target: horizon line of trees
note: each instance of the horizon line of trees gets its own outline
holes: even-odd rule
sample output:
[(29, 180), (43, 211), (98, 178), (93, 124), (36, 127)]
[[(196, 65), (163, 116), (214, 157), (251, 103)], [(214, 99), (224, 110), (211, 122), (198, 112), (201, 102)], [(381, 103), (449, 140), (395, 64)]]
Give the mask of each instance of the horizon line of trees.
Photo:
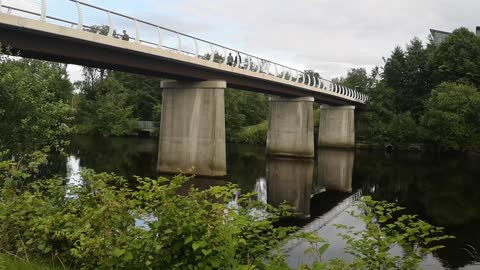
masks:
[(433, 144), (440, 150), (466, 151), (480, 148), (480, 38), (465, 28), (458, 28), (439, 45), (435, 45), (431, 36), (426, 46), (417, 38), (413, 38), (404, 50), (399, 46), (395, 47), (390, 56), (384, 60), (384, 67), (374, 67), (369, 75), (364, 67), (350, 70), (345, 78), (335, 78), (336, 82), (342, 83), (349, 87), (354, 87), (370, 96), (366, 109), (357, 120), (357, 138), (366, 141), (380, 143), (405, 143), (420, 142)]

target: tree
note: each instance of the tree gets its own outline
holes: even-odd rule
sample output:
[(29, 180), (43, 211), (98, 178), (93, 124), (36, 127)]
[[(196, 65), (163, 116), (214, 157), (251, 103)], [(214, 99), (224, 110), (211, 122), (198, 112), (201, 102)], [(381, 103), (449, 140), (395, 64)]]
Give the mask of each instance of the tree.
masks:
[(470, 83), (480, 88), (480, 39), (467, 29), (465, 28), (459, 28), (447, 37), (438, 47), (435, 51), (432, 58), (433, 78), (436, 84), (449, 81), (451, 82)]
[(364, 114), (365, 122), (364, 124), (365, 128), (358, 135), (363, 137), (371, 141), (380, 143), (391, 142), (392, 137), (391, 135), (390, 124), (395, 117), (394, 98), (395, 91), (388, 87), (384, 83), (380, 83), (376, 88), (369, 93), (369, 100), (367, 104), (366, 112)]
[(229, 141), (233, 140), (243, 127), (256, 125), (267, 119), (268, 109), (269, 107), (267, 95), (257, 93), (242, 91), (231, 89), (226, 89), (225, 94), (225, 112), (226, 136)]
[(157, 78), (134, 74), (114, 71), (110, 71), (109, 75), (120, 83), (121, 83), (128, 95), (128, 104), (133, 108), (133, 116), (136, 118), (147, 121), (160, 121), (156, 108), (161, 105), (162, 100), (161, 79)]
[(415, 119), (417, 119), (423, 114), (424, 108), (424, 104), (430, 94), (431, 88), (431, 73), (428, 67), (428, 52), (421, 42), (418, 38), (413, 38), (407, 48), (405, 57), (404, 84), (403, 88), (398, 89), (397, 100), (399, 111), (404, 112), (411, 111)]
[(119, 136), (132, 134), (137, 126), (136, 121), (133, 115), (133, 107), (128, 105), (128, 95), (124, 87), (116, 80), (108, 75), (105, 79), (95, 82), (89, 91), (84, 93), (79, 104), (79, 108), (77, 118), (79, 122), (77, 126), (79, 133), (90, 134), (99, 134), (103, 136)]
[(401, 47), (397, 46), (394, 50), (389, 58), (385, 60), (385, 65), (383, 71), (383, 78), (385, 82), (387, 87), (394, 89), (400, 89), (404, 88), (405, 84), (404, 85), (405, 79), (405, 54)]
[(450, 150), (468, 150), (480, 144), (480, 92), (475, 88), (471, 86), (453, 83), (442, 83), (432, 91), (432, 95), (427, 103), (427, 109), (423, 120), (423, 124), (426, 128), (428, 137), (432, 142), (437, 144), (441, 149)]
[(48, 146), (62, 146), (64, 142), (64, 136), (70, 132), (71, 110), (70, 105), (73, 87), (69, 81), (65, 65), (28, 59), (14, 60), (6, 58), (0, 62), (0, 152), (9, 150), (11, 155), (18, 158)]

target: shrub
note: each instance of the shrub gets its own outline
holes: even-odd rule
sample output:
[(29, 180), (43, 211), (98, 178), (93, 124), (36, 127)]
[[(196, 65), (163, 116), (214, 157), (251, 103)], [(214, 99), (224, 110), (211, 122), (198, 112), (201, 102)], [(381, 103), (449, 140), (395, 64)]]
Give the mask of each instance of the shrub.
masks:
[[(176, 176), (170, 181), (162, 177), (157, 179), (137, 178), (139, 184), (135, 190), (130, 190), (123, 178), (111, 174), (87, 172), (83, 174), (84, 184), (76, 187), (65, 185), (64, 179), (58, 178), (34, 181), (25, 185), (17, 185), (18, 177), (2, 178), (3, 187), (0, 197), (0, 243), (3, 249), (13, 254), (54, 258), (66, 264), (79, 266), (84, 269), (253, 269), (266, 266), (266, 262), (276, 260), (270, 251), (280, 246), (283, 241), (294, 236), (292, 227), (274, 227), (274, 223), (287, 213), (285, 208), (276, 209), (251, 199), (252, 194), (242, 195), (236, 202), (236, 208), (231, 205), (237, 191), (235, 185), (215, 186), (203, 191), (192, 188), (184, 195), (179, 195), (179, 190), (189, 179), (183, 176)], [(3, 176), (16, 165), (3, 162), (0, 169)], [(144, 220), (145, 226), (137, 226), (138, 220)]]
[(423, 119), (423, 124), (426, 129), (428, 138), (443, 149), (448, 150), (469, 150), (474, 146), (480, 145), (480, 93), (476, 88), (471, 86), (453, 83), (443, 83), (433, 90), (432, 94), (427, 103), (427, 109)]
[(258, 124), (250, 126), (244, 127), (236, 134), (235, 139), (234, 141), (238, 143), (251, 144), (258, 144), (262, 145), (266, 144), (267, 135), (268, 129), (268, 120), (267, 122), (266, 120)]
[[(182, 192), (189, 178), (179, 175), (170, 180), (162, 177), (157, 179), (137, 178), (137, 187), (133, 190), (129, 188), (125, 179), (116, 175), (104, 173), (97, 174), (87, 169), (83, 175), (83, 183), (79, 186), (68, 186), (62, 178), (34, 179), (35, 168), (46, 158), (40, 154), (25, 168), (12, 161), (0, 161), (0, 251), (26, 258), (52, 258), (58, 264), (84, 269), (263, 269), (289, 270), (281, 247), (285, 241), (295, 238), (302, 238), (309, 243), (319, 247), (306, 250), (321, 256), (329, 245), (316, 235), (297, 232), (295, 227), (278, 227), (274, 225), (282, 218), (291, 216), (291, 208), (283, 205), (275, 209), (254, 199), (254, 194), (244, 194), (237, 199), (238, 188), (234, 185), (214, 186), (202, 191), (195, 188)], [(377, 202), (366, 196), (357, 206), (359, 211), (351, 213), (365, 222), (366, 228), (355, 232), (354, 228), (338, 225), (338, 228), (346, 230), (341, 235), (347, 242), (347, 251), (356, 257), (352, 263), (337, 259), (330, 262), (315, 261), (311, 266), (301, 265), (299, 269), (415, 269), (423, 256), (441, 247), (430, 245), (449, 236), (441, 236), (442, 229), (434, 227), (410, 215), (395, 216), (401, 208), (386, 202)], [(401, 246), (405, 255), (401, 257), (390, 254), (392, 246)]]

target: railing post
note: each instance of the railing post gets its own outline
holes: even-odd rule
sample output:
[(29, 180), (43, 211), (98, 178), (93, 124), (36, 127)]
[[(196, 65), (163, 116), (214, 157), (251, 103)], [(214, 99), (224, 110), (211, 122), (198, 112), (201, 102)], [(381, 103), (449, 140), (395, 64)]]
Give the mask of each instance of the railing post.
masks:
[(261, 69), (262, 61), (258, 58), (257, 57), (258, 63), (258, 67), (256, 71), (258, 73), (260, 73)]
[(181, 39), (179, 34), (177, 31), (176, 35), (177, 33), (178, 45), (177, 52), (181, 53), (182, 50), (181, 45)]
[(41, 0), (41, 15), (40, 20), (42, 21), (46, 21), (46, 11), (47, 13), (46, 6), (46, 1), (48, 0)]
[(210, 62), (214, 61), (214, 52), (215, 54), (213, 47), (211, 43), (209, 43), (210, 47), (211, 53), (209, 61), (212, 61)]
[(135, 18), (135, 27), (136, 35), (135, 39), (136, 37), (136, 42), (140, 44), (141, 41), (140, 40), (141, 36), (140, 38), (140, 32), (138, 22)]
[(224, 60), (222, 64), (226, 64), (227, 62), (227, 57), (228, 59), (227, 54), (227, 52), (225, 48), (223, 46), (224, 56)]
[(161, 30), (158, 26), (157, 28), (158, 36), (158, 43), (157, 47), (160, 48), (162, 48), (162, 37)]
[(2, 0), (0, 0), (0, 13), (2, 13)]
[(110, 11), (106, 12), (108, 13), (109, 26), (109, 30), (108, 35), (109, 37), (113, 35), (114, 27), (114, 26), (112, 18), (111, 13)]
[(194, 39), (195, 51), (195, 57), (198, 58), (199, 52), (198, 43), (196, 39), (194, 37), (193, 41)]
[(78, 16), (78, 20), (77, 29), (82, 30), (83, 28), (83, 15), (80, 3), (78, 1), (74, 1), (76, 2)]

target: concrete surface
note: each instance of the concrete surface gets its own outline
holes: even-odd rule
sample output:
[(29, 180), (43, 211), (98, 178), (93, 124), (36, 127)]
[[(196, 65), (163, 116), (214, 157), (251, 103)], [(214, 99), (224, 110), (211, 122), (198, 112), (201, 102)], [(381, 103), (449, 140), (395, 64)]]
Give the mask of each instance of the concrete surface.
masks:
[(336, 106), (320, 105), (320, 117), (318, 141), (318, 147), (330, 147), (351, 148), (355, 148), (355, 138), (354, 115), (355, 106)]
[(159, 142), (159, 155), (157, 169), (161, 172), (175, 173), (180, 171), (189, 172), (196, 175), (209, 176), (226, 176), (225, 127), (224, 102), (224, 90), (227, 83), (220, 81), (211, 81), (195, 83), (179, 83), (175, 81), (162, 81), (163, 95)]
[(290, 98), (270, 97), (270, 103), (269, 122), (267, 138), (266, 151), (267, 155), (272, 156), (284, 156), (302, 158), (314, 158), (314, 138), (313, 115), (313, 105), (314, 99), (309, 97), (301, 98)]

